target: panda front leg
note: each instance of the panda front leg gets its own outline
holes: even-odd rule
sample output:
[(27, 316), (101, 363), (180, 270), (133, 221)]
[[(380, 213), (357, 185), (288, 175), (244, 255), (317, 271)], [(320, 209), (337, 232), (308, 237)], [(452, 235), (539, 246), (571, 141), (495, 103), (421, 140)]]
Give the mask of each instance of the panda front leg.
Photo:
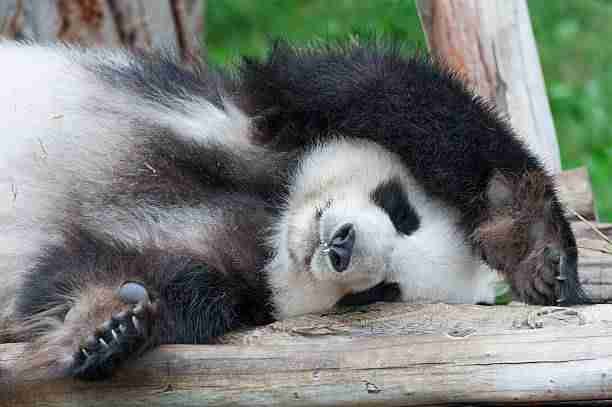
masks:
[(504, 274), (517, 298), (527, 303), (545, 305), (569, 305), (589, 302), (581, 287), (578, 276), (578, 256), (575, 238), (556, 195), (552, 179), (541, 171), (533, 171), (519, 176), (496, 173), (490, 179), (486, 193), (487, 205), (486, 215), (475, 231), (475, 240), (488, 264)]

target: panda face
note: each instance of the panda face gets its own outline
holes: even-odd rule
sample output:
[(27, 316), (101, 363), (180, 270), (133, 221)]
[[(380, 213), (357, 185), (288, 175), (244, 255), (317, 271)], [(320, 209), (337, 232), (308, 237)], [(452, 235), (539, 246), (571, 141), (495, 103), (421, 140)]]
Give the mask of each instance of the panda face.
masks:
[(378, 202), (376, 192), (381, 180), (400, 179), (403, 171), (396, 159), (373, 143), (349, 141), (339, 138), (325, 144), (313, 147), (307, 154), (294, 178), (288, 204), (287, 217), (288, 225), (286, 238), (289, 256), (293, 263), (318, 281), (329, 281), (339, 285), (347, 292), (362, 291), (382, 281), (388, 268), (391, 253), (396, 240), (400, 237), (385, 207)]
[(395, 154), (370, 141), (337, 138), (311, 148), (305, 155), (292, 179), (285, 210), (273, 239), (276, 256), (269, 271), (281, 317), (320, 310), (332, 306), (344, 295), (368, 289), (383, 281), (399, 283), (403, 301), (443, 299), (452, 302), (491, 302), (494, 297), (492, 285), (496, 277), (473, 252), (463, 231), (458, 227), (459, 217), (456, 212), (427, 196)]

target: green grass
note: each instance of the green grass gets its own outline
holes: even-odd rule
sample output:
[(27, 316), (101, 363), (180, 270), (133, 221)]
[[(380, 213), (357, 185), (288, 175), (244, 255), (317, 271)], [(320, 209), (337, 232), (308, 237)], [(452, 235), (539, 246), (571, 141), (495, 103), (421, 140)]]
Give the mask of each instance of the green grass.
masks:
[[(612, 221), (612, 185), (609, 175), (612, 171), (612, 132), (609, 125), (612, 111), (612, 1), (600, 0), (529, 0), (529, 6), (559, 140), (564, 168), (587, 165), (591, 174), (599, 213), (604, 220)], [(283, 37), (298, 43), (345, 38), (350, 35), (381, 34), (413, 43), (416, 48), (425, 48), (423, 37), (413, 0), (338, 0), (334, 1), (322, 0), (216, 0), (208, 2), (207, 19), (207, 46), (210, 58), (220, 64), (226, 64), (238, 55), (263, 55), (269, 38)]]

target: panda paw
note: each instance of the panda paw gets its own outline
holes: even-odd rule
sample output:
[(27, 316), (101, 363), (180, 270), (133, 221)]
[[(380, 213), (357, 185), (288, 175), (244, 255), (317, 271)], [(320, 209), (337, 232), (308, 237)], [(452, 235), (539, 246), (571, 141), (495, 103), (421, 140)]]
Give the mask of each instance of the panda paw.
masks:
[(118, 365), (128, 358), (139, 354), (150, 346), (153, 338), (152, 330), (157, 314), (157, 307), (155, 303), (151, 303), (145, 289), (137, 283), (128, 282), (122, 285), (118, 293), (121, 300), (128, 304), (129, 308), (114, 315), (108, 320), (101, 324), (82, 344), (74, 356), (71, 370), (72, 376), (86, 380), (97, 380), (110, 377)]
[(575, 249), (560, 249), (554, 245), (548, 245), (537, 253), (530, 256), (518, 266), (517, 271), (510, 276), (511, 283), (515, 292), (522, 301), (533, 304), (546, 305), (565, 306), (590, 303), (590, 299), (585, 294), (579, 282), (577, 254)]
[(549, 305), (565, 305), (566, 298), (563, 296), (564, 288), (567, 278), (567, 270), (561, 267), (561, 254), (558, 250), (551, 247), (547, 247), (542, 250), (541, 254), (532, 256), (519, 265), (516, 272), (511, 275), (511, 283), (520, 300), (530, 304)]
[(580, 286), (578, 274), (578, 255), (574, 236), (563, 210), (555, 196), (553, 182), (544, 172), (537, 171), (515, 176), (507, 176), (497, 173), (492, 176), (486, 193), (488, 210), (475, 234), (476, 240), (484, 259), (490, 266), (504, 274), (518, 299), (528, 303), (542, 305), (567, 305), (585, 303), (589, 302)]

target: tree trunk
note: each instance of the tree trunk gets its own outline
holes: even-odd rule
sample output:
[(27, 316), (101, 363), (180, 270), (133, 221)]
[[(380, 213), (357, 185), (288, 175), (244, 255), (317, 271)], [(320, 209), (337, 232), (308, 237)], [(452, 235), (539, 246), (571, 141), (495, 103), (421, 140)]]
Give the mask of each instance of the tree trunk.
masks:
[(0, 36), (15, 39), (31, 39), (42, 42), (63, 41), (77, 43), (88, 46), (104, 45), (113, 46), (120, 45), (138, 49), (147, 49), (153, 47), (176, 47), (187, 62), (194, 56), (199, 54), (199, 42), (202, 38), (204, 26), (203, 19), (205, 6), (203, 0), (164, 0), (158, 1), (136, 0), (2, 0), (0, 4)]
[(543, 161), (548, 169), (555, 174), (561, 171), (560, 157), (554, 125), (547, 98), (536, 46), (525, 0), (417, 0), (417, 7), (431, 52), (466, 79), (478, 94), (494, 102), (502, 112), (508, 114), (512, 125), (519, 135)]

